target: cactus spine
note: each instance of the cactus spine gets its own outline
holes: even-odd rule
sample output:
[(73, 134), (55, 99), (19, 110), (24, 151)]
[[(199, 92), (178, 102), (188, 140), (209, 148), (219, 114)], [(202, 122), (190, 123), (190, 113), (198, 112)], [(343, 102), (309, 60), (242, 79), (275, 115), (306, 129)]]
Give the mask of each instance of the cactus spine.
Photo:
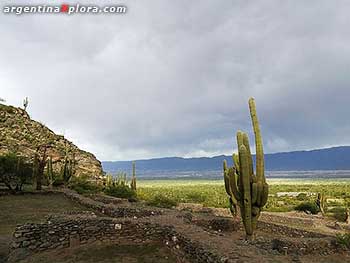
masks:
[(242, 219), (246, 233), (246, 239), (252, 239), (261, 210), (266, 203), (268, 198), (268, 185), (266, 182), (264, 171), (264, 160), (263, 147), (259, 124), (257, 117), (254, 98), (250, 98), (249, 101), (249, 105), (253, 128), (255, 136), (256, 152), (256, 175), (254, 174), (253, 163), (253, 159), (250, 150), (248, 135), (240, 131), (237, 132), (238, 155), (233, 153), (233, 158), (234, 166), (229, 168), (227, 166), (226, 159), (223, 164), (225, 188), (229, 197), (231, 213), (236, 216), (237, 206), (239, 206)]
[(131, 183), (130, 185), (132, 190), (136, 191), (136, 165), (134, 160), (132, 163), (132, 178)]

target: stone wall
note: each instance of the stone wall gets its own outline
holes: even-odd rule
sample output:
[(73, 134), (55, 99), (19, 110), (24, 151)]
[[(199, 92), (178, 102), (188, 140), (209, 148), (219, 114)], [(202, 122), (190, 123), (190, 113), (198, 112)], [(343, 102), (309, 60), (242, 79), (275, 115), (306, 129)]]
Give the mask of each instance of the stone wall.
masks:
[(25, 248), (33, 252), (37, 252), (49, 249), (69, 247), (96, 241), (114, 241), (119, 238), (123, 237), (124, 238), (136, 239), (143, 238), (146, 233), (151, 234), (150, 237), (154, 237), (157, 231), (154, 227), (150, 228), (147, 227), (143, 224), (138, 224), (137, 222), (127, 221), (109, 218), (99, 218), (91, 216), (84, 216), (75, 218), (67, 215), (63, 217), (50, 217), (45, 223), (37, 224), (27, 224), (17, 227), (14, 233), (14, 241), (12, 245), (13, 249)]
[(93, 200), (90, 198), (85, 197), (75, 192), (68, 189), (64, 189), (59, 191), (59, 193), (63, 193), (66, 197), (80, 204), (97, 212), (104, 214), (108, 216), (117, 218), (122, 217), (137, 217), (137, 218), (150, 216), (159, 215), (163, 213), (160, 209), (154, 208), (150, 209), (150, 208), (139, 207), (121, 206), (116, 206), (112, 204), (106, 204), (102, 202)]
[(100, 218), (84, 213), (80, 215), (51, 216), (45, 223), (37, 224), (27, 224), (17, 227), (14, 233), (14, 240), (12, 244), (12, 251), (9, 258), (9, 262), (15, 262), (21, 259), (20, 256), (27, 256), (31, 254), (53, 249), (73, 247), (97, 241), (106, 242), (115, 242), (126, 241), (135, 242), (136, 240), (161, 241), (171, 248), (191, 261), (196, 262), (225, 262), (225, 260), (213, 252), (207, 250), (197, 243), (183, 236), (175, 231), (173, 227), (143, 222), (136, 222), (138, 220), (105, 218)]
[(288, 216), (287, 214), (282, 216), (275, 213), (262, 212), (261, 215), (259, 219), (261, 221), (268, 222), (272, 222), (282, 224), (286, 224), (296, 226), (301, 226), (310, 228), (314, 228), (315, 227), (315, 223), (313, 218), (308, 218), (302, 217), (304, 218)]
[(262, 221), (258, 221), (257, 228), (258, 230), (271, 232), (274, 233), (278, 233), (282, 235), (287, 237), (310, 238), (318, 238), (329, 237), (331, 236), (315, 232), (298, 229), (286, 226), (273, 223), (270, 223)]
[(277, 251), (283, 254), (287, 254), (302, 255), (313, 254), (317, 251), (324, 255), (328, 255), (334, 253), (335, 250), (340, 249), (339, 245), (335, 242), (334, 238), (325, 238), (321, 239), (305, 239), (303, 243), (298, 240), (276, 239), (272, 240), (272, 249)]
[(129, 203), (129, 200), (124, 198), (119, 198), (106, 195), (100, 194), (92, 194), (88, 196), (88, 197), (96, 201), (101, 202), (107, 204), (112, 204), (119, 205)]

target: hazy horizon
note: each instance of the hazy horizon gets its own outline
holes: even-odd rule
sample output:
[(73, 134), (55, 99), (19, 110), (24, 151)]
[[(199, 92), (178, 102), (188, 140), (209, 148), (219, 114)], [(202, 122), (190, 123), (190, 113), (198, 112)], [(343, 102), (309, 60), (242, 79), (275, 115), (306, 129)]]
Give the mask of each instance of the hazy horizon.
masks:
[[(221, 154), (209, 156), (162, 156), (158, 157), (142, 158), (138, 159), (118, 160), (99, 160), (102, 162), (124, 162), (136, 160), (140, 160), (138, 161), (145, 160), (159, 159), (168, 158), (182, 158), (186, 159), (197, 158), (211, 158), (224, 155), (225, 156), (231, 156), (233, 153), (234, 152), (226, 154)], [(309, 151), (320, 150), (325, 149), (341, 147), (350, 147), (350, 145), (334, 145), (336, 146), (331, 146), (320, 148), (307, 149), (299, 150), (288, 151), (270, 152), (266, 152), (263, 154), (269, 154), (288, 153), (292, 152)], [(255, 152), (252, 152), (253, 155), (255, 155)]]

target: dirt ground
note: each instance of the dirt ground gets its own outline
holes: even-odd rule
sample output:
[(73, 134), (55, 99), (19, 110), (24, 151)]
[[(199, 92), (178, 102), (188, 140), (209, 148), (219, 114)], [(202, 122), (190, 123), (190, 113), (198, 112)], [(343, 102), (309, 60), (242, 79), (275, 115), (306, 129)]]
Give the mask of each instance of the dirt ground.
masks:
[(150, 263), (154, 262), (163, 263), (170, 262), (185, 263), (185, 261), (180, 260), (172, 254), (172, 253), (164, 244), (158, 243), (132, 244), (115, 244), (95, 243), (91, 245), (86, 245), (71, 249), (63, 249), (50, 252), (44, 252), (30, 257), (19, 262), (24, 263), (44, 263), (48, 262), (61, 263), (93, 263), (97, 262), (106, 263)]
[[(296, 262), (339, 263), (350, 262), (350, 251), (334, 245), (335, 235), (345, 231), (342, 226), (338, 229), (330, 227), (335, 224), (318, 216), (314, 217), (298, 213), (268, 213), (261, 217), (261, 225), (256, 232), (256, 237), (254, 241), (246, 242), (245, 234), (241, 224), (237, 223), (232, 217), (225, 217), (225, 211), (220, 211), (213, 209), (193, 209), (185, 205), (180, 211), (175, 209), (162, 209), (162, 215), (139, 218), (129, 218), (135, 220), (163, 225), (173, 226), (177, 233), (195, 242), (216, 254), (220, 255), (222, 262), (254, 262)], [(51, 262), (63, 263), (70, 262), (183, 262), (173, 253), (174, 248), (168, 247), (164, 240), (159, 240), (159, 243), (134, 244), (117, 245), (113, 244), (98, 244), (86, 245), (72, 249), (63, 249), (37, 254), (22, 262), (47, 262), (49, 258)], [(123, 202), (122, 206), (144, 206), (139, 204)], [(304, 230), (312, 230), (310, 235), (299, 232)], [(8, 231), (3, 231), (2, 238), (8, 238)], [(0, 200), (0, 209), (7, 205)], [(6, 216), (2, 216), (0, 220), (7, 222)], [(26, 210), (22, 205), (20, 211)], [(280, 230), (279, 226), (287, 227)], [(76, 209), (83, 209), (78, 205)], [(121, 205), (116, 202), (115, 206)], [(32, 205), (28, 204), (29, 210)], [(19, 212), (15, 214), (20, 216)], [(305, 219), (305, 225), (302, 224)]]
[(30, 222), (37, 223), (43, 221), (47, 215), (54, 213), (58, 213), (66, 211), (77, 211), (88, 210), (87, 208), (69, 200), (62, 195), (42, 195), (34, 194), (36, 195), (27, 194), (25, 195), (10, 195), (0, 196), (0, 263), (5, 262), (5, 258), (9, 251), (9, 246), (11, 242), (12, 234), (14, 231), (17, 224), (22, 224)]

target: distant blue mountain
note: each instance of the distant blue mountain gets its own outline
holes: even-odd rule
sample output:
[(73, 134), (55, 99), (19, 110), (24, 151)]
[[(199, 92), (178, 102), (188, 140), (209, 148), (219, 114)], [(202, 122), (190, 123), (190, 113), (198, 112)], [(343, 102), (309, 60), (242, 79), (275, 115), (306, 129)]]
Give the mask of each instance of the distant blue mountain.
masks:
[[(350, 170), (350, 146), (342, 146), (337, 147), (305, 151), (301, 151), (285, 152), (269, 154), (265, 154), (265, 164), (266, 170), (273, 171), (292, 171), (315, 170)], [(142, 160), (136, 160), (137, 170), (140, 171), (194, 171), (217, 170), (221, 169), (223, 160), (226, 159), (231, 166), (232, 164), (232, 160), (231, 156), (220, 155), (220, 156), (211, 157), (191, 158), (171, 157)], [(131, 169), (131, 161), (106, 161), (101, 163), (105, 172), (128, 171)]]

